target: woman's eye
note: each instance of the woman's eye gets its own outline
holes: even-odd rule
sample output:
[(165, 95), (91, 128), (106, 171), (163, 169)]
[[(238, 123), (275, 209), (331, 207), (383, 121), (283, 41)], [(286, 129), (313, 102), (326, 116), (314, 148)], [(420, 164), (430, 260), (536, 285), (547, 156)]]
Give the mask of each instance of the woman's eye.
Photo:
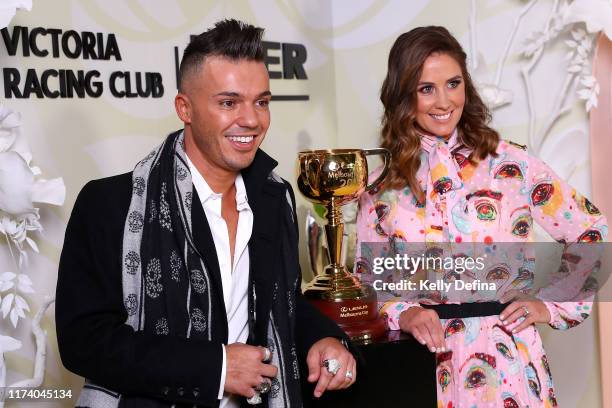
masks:
[(461, 81), (459, 80), (455, 80), (450, 82), (449, 82), (448, 86), (450, 87), (448, 88), (456, 88), (460, 85)]
[(494, 177), (498, 179), (512, 178), (523, 179), (523, 175), (520, 167), (516, 164), (504, 164), (496, 170)]
[(431, 86), (425, 86), (421, 88), (420, 87), (420, 92), (425, 94), (429, 94), (429, 93), (433, 92), (433, 87)]
[(500, 265), (493, 268), (487, 273), (486, 279), (489, 281), (499, 280), (504, 281), (508, 279), (510, 274), (509, 273), (508, 269), (505, 267)]
[(443, 194), (451, 190), (452, 186), (452, 181), (450, 178), (446, 177), (442, 177), (434, 183), (434, 190), (439, 194)]
[(587, 230), (586, 232), (581, 235), (578, 239), (578, 242), (584, 242), (588, 243), (595, 242), (602, 242), (603, 240), (602, 235), (599, 231), (595, 230)]
[(487, 201), (476, 203), (475, 207), (476, 209), (476, 214), (478, 218), (483, 221), (492, 221), (496, 219), (497, 212), (495, 206)]
[(470, 368), (466, 376), (465, 381), (465, 388), (469, 389), (478, 388), (482, 386), (486, 385), (486, 376), (483, 369), (478, 366)]
[(531, 217), (526, 215), (522, 215), (513, 222), (512, 230), (512, 234), (516, 235), (520, 237), (525, 237), (528, 235), (531, 228)]
[(554, 192), (554, 188), (552, 184), (548, 183), (541, 183), (536, 186), (531, 193), (531, 197), (533, 205), (542, 205), (546, 204)]

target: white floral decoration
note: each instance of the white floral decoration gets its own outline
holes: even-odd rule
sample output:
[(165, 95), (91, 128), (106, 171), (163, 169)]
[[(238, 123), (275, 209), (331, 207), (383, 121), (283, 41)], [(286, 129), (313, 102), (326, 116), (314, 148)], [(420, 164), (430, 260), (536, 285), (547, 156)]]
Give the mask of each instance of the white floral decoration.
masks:
[(6, 383), (6, 367), (4, 359), (4, 353), (12, 351), (17, 350), (21, 348), (22, 344), (19, 340), (9, 336), (0, 335), (0, 386), (4, 386)]
[[(28, 236), (28, 232), (42, 231), (38, 209), (34, 207), (33, 203), (63, 204), (65, 197), (65, 187), (62, 179), (45, 180), (37, 177), (42, 173), (39, 168), (31, 165), (32, 156), (24, 140), (20, 138), (21, 119), (19, 114), (5, 107), (0, 104), (0, 232), (6, 239), (8, 250), (19, 271), (27, 261), (26, 243), (32, 251), (38, 252), (38, 248), (34, 240)], [(26, 273), (4, 272), (0, 271), (0, 311), (3, 319), (9, 318), (14, 328), (30, 309), (27, 300), (22, 295), (34, 293), (32, 280)], [(31, 329), (36, 341), (36, 351), (33, 377), (9, 384), (9, 387), (38, 387), (43, 383), (46, 357), (46, 334), (39, 324), (45, 312), (54, 301), (53, 297), (45, 296), (41, 307), (33, 318)], [(7, 26), (18, 9), (31, 10), (33, 0), (2, 0), (0, 7), (0, 29)], [(10, 336), (0, 335), (0, 388), (6, 387), (7, 373), (4, 357), (4, 353), (19, 350), (22, 346), (21, 341)], [(0, 408), (4, 407), (4, 400), (0, 398)], [(19, 254), (17, 262), (13, 246)], [(20, 186), (17, 181), (24, 182)]]
[(46, 180), (40, 177), (41, 173), (40, 168), (31, 165), (32, 156), (26, 143), (21, 137), (21, 118), (19, 114), (5, 107), (0, 105), (0, 238), (4, 237), (9, 252), (13, 260), (16, 272), (0, 270), (0, 311), (2, 319), (9, 319), (13, 326), (17, 326), (19, 319), (25, 318), (26, 314), (30, 309), (27, 300), (23, 295), (34, 293), (32, 281), (24, 271), (28, 263), (28, 251), (39, 252), (38, 247), (31, 234), (41, 232), (43, 228), (40, 222), (39, 210), (34, 204), (39, 203), (62, 205), (65, 198), (65, 185), (61, 178)]
[(602, 31), (608, 38), (612, 40), (612, 0), (574, 0), (563, 9), (561, 15), (565, 24), (579, 23), (581, 22), (585, 23), (587, 31), (592, 34)]
[(0, 28), (6, 27), (14, 16), (17, 10), (24, 9), (30, 11), (32, 7), (32, 0), (3, 0), (0, 4)]
[[(597, 103), (600, 87), (596, 80), (591, 74), (591, 62), (594, 38), (601, 31), (612, 39), (612, 0), (554, 0), (551, 12), (545, 20), (542, 28), (534, 31), (528, 35), (521, 49), (521, 53), (527, 60), (521, 70), (527, 96), (529, 112), (528, 141), (531, 148), (538, 153), (549, 135), (553, 125), (559, 118), (571, 109), (572, 101), (568, 99), (575, 89), (577, 97), (585, 102), (585, 109), (588, 113)], [(567, 56), (568, 61), (566, 78), (553, 105), (546, 121), (536, 135), (536, 114), (534, 106), (534, 92), (530, 74), (541, 58), (547, 45), (566, 34), (565, 44), (569, 49)], [(501, 74), (512, 43), (523, 18), (539, 0), (529, 0), (519, 12), (499, 62), (494, 83), (478, 84), (478, 89), (486, 104), (493, 109), (512, 102), (512, 92), (501, 88)], [(475, 8), (473, 4), (470, 27), (474, 27)], [(473, 55), (477, 55), (476, 50), (471, 50)], [(476, 39), (471, 39), (473, 45)]]
[(587, 75), (582, 78), (580, 82), (584, 87), (578, 91), (578, 95), (580, 99), (585, 100), (586, 111), (589, 112), (593, 107), (597, 107), (598, 101), (598, 97), (600, 90), (600, 86), (595, 77), (591, 75)]

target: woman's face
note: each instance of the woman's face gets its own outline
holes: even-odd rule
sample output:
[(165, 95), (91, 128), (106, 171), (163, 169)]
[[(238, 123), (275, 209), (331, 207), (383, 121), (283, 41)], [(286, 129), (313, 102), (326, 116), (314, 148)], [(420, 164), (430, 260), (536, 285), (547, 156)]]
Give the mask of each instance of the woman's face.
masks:
[(461, 117), (465, 101), (465, 91), (464, 80), (460, 66), (456, 60), (447, 54), (433, 53), (424, 62), (421, 76), (416, 90), (417, 94), (417, 106), (416, 121), (419, 128), (427, 134), (436, 136), (449, 137), (457, 125)]

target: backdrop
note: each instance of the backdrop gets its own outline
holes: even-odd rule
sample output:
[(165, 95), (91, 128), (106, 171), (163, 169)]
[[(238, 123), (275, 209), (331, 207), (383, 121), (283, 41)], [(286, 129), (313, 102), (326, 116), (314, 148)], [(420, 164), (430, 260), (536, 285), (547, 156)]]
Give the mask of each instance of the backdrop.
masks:
[[(28, 265), (17, 268), (5, 243), (0, 244), (0, 272), (19, 271), (30, 276), (34, 293), (23, 293), (31, 311), (14, 328), (8, 315), (0, 321), (0, 333), (22, 340), (22, 348), (5, 354), (9, 383), (32, 376), (35, 346), (29, 325), (45, 294), (54, 294), (59, 259), (66, 223), (78, 192), (88, 180), (130, 171), (136, 162), (169, 133), (181, 126), (173, 110), (178, 59), (192, 34), (198, 34), (225, 16), (242, 19), (265, 28), (271, 89), (276, 98), (271, 105), (272, 123), (262, 148), (279, 160), (278, 173), (294, 184), (296, 152), (304, 149), (338, 147), (377, 147), (381, 110), (378, 91), (385, 75), (388, 51), (399, 34), (421, 25), (444, 25), (459, 39), (470, 56), (470, 69), (488, 103), (495, 108), (493, 124), (505, 138), (526, 145), (585, 195), (590, 196), (589, 126), (585, 103), (593, 105), (596, 84), (589, 80), (592, 37), (600, 28), (583, 24), (598, 18), (597, 12), (578, 14), (572, 1), (468, 0), (377, 0), (328, 1), (320, 0), (238, 0), (232, 1), (90, 0), (32, 0), (32, 11), (17, 11), (0, 43), (2, 107), (18, 113), (20, 138), (29, 145), (34, 164), (43, 172), (37, 179), (62, 177), (67, 191), (63, 206), (40, 205), (40, 221), (45, 230), (32, 234), (40, 253), (31, 252)], [(560, 403), (564, 407), (600, 407), (602, 402), (596, 315), (569, 332), (542, 331)], [(51, 306), (41, 321), (49, 340), (43, 387), (73, 389), (76, 396), (83, 380), (62, 368), (55, 339), (54, 310)], [(310, 206), (298, 195), (300, 223)], [(302, 266), (306, 276), (309, 270), (302, 239)], [(70, 401), (46, 406), (73, 406)]]

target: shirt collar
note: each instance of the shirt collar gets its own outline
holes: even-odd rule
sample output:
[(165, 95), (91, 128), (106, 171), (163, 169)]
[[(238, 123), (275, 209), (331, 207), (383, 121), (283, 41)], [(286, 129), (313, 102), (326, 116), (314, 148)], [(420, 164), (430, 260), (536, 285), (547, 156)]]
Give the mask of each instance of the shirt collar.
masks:
[[(217, 199), (222, 197), (222, 194), (214, 192), (200, 173), (187, 155), (186, 156), (187, 162), (191, 175), (192, 181), (202, 204), (206, 203), (210, 199)], [(237, 210), (240, 211), (249, 208), (245, 184), (241, 173), (238, 173), (235, 181)]]

